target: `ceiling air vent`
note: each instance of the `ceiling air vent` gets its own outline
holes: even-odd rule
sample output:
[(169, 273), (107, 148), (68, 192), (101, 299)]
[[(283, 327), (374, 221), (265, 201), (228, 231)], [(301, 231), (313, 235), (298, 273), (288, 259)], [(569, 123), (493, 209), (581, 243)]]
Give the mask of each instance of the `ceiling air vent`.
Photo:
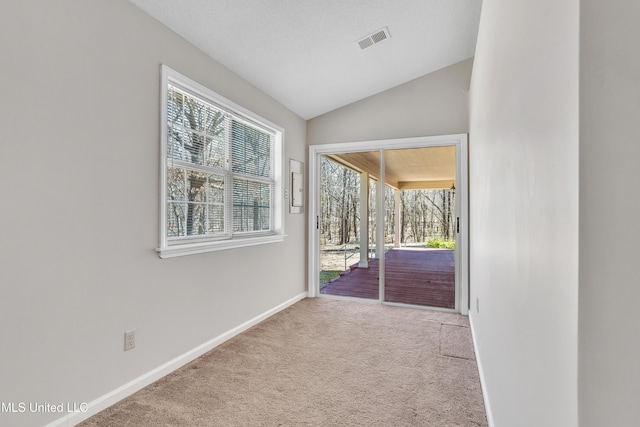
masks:
[(385, 27), (361, 39), (357, 42), (361, 49), (365, 49), (376, 44), (381, 42), (391, 37), (390, 36), (388, 29)]

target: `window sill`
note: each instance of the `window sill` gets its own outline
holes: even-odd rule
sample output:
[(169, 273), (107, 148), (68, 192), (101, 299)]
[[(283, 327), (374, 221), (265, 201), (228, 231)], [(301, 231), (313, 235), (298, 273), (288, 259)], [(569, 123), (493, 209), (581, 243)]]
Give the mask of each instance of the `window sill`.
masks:
[(223, 250), (279, 242), (283, 242), (286, 235), (282, 234), (275, 235), (219, 241), (175, 245), (156, 249), (162, 259), (175, 257)]

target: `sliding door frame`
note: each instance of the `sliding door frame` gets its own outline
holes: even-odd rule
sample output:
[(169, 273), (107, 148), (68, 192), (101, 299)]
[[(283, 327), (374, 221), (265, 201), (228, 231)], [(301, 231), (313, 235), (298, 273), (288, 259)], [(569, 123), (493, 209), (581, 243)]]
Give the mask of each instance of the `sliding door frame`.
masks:
[[(456, 146), (456, 215), (459, 219), (460, 223), (456, 239), (456, 264), (455, 268), (456, 284), (456, 291), (455, 311), (467, 316), (469, 308), (469, 296), (468, 215), (468, 139), (467, 134), (448, 135), (367, 141), (336, 143), (309, 146), (309, 167), (308, 252), (308, 293), (310, 297), (319, 297), (319, 262), (320, 256), (319, 247), (320, 181), (319, 177), (320, 165), (320, 156), (324, 155), (335, 154), (392, 150), (400, 149)], [(376, 219), (378, 225), (377, 229), (381, 231), (384, 217), (379, 215)], [(382, 288), (379, 297), (379, 303), (394, 304), (383, 301), (384, 295)], [(381, 167), (384, 168), (384, 160)]]

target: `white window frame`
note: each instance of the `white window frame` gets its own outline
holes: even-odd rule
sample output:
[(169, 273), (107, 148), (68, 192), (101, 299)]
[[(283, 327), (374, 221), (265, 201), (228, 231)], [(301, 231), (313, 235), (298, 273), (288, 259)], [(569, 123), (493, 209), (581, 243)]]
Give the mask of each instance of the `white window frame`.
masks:
[[(161, 66), (161, 111), (160, 200), (160, 239), (159, 246), (156, 250), (161, 258), (166, 258), (256, 245), (283, 241), (285, 236), (284, 231), (283, 165), (284, 147), (284, 129), (233, 102), (165, 65)], [(232, 172), (230, 165), (225, 175), (225, 233), (218, 236), (194, 236), (179, 240), (169, 239), (167, 231), (167, 169), (168, 165), (167, 152), (168, 135), (167, 130), (167, 95), (169, 83), (187, 90), (191, 94), (232, 114), (235, 119), (260, 126), (275, 135), (273, 170), (274, 187), (271, 195), (272, 211), (270, 231), (233, 233), (233, 205), (232, 192), (233, 180), (238, 174)]]

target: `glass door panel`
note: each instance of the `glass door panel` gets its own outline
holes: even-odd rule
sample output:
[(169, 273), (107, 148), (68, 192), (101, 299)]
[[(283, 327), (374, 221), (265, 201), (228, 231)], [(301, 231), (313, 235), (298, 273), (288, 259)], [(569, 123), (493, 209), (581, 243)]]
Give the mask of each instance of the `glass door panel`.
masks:
[(384, 301), (389, 302), (451, 309), (455, 309), (455, 269), (456, 223), (455, 191), (456, 169), (456, 146), (417, 148), (385, 151), (385, 210), (384, 214), (385, 236), (384, 284)]
[(320, 156), (320, 206), (318, 220), (319, 226), (320, 282), (320, 294), (372, 299), (379, 299), (378, 277), (375, 260), (370, 259), (370, 246), (375, 243), (371, 229), (375, 222), (375, 213), (367, 209), (374, 194), (370, 192), (372, 175), (367, 166), (371, 161), (371, 153), (349, 153)]

